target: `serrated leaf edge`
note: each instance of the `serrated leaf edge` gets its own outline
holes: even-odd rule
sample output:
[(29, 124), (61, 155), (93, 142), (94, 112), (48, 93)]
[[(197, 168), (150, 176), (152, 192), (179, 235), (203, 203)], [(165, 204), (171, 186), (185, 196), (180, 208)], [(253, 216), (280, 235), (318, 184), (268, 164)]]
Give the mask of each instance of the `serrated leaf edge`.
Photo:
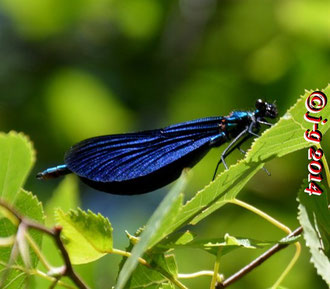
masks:
[[(59, 218), (60, 218), (59, 213), (63, 215), (64, 217), (68, 217), (72, 213), (77, 215), (76, 212), (80, 212), (82, 216), (86, 217), (91, 216), (98, 218), (100, 216), (104, 225), (105, 225), (104, 221), (106, 221), (108, 225), (109, 223), (111, 237), (112, 239), (112, 236), (113, 228), (109, 219), (101, 214), (100, 213), (96, 214), (90, 210), (85, 211), (78, 207), (76, 210), (72, 209), (71, 209), (66, 213), (61, 209), (59, 208), (55, 210), (54, 214), (56, 223), (61, 226)], [(98, 252), (102, 254), (109, 253), (111, 253), (108, 251), (100, 251), (98, 247), (97, 249), (94, 244), (95, 243), (92, 243), (86, 238), (84, 233), (76, 227), (73, 228), (84, 238), (84, 239), (88, 244)], [(109, 232), (108, 228), (106, 231)]]

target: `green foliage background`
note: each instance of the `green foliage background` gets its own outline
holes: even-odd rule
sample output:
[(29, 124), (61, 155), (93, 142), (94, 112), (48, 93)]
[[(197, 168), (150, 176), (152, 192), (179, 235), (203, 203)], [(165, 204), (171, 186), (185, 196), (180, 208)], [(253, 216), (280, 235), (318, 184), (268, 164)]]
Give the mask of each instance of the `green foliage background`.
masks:
[[(159, 127), (204, 116), (225, 115), (234, 109), (252, 109), (257, 98), (275, 99), (281, 116), (295, 101), (297, 96), (304, 93), (303, 89), (321, 89), (328, 85), (330, 73), (329, 2), (320, 0), (266, 1), (259, 0), (243, 1), (217, 1), (93, 0), (70, 1), (56, 0), (1, 0), (0, 6), (0, 130), (6, 132), (10, 130), (23, 131), (31, 137), (37, 150), (37, 163), (25, 187), (37, 194), (39, 199), (46, 203), (57, 185), (58, 181), (40, 182), (33, 178), (37, 171), (62, 162), (64, 152), (74, 143), (84, 138), (101, 134), (117, 133)], [(307, 151), (303, 150), (265, 164), (272, 176), (268, 177), (262, 170), (250, 181), (241, 193), (240, 197), (267, 212), (293, 228), (298, 227), (296, 194), (303, 178), (307, 177)], [(146, 195), (130, 197), (109, 195), (80, 186), (82, 207), (108, 216), (114, 229), (114, 241), (117, 248), (124, 248), (127, 244), (124, 229), (132, 233), (145, 222), (170, 187)], [(284, 235), (256, 216), (229, 204), (193, 228), (200, 236), (222, 238), (225, 233), (259, 239), (279, 239)], [(291, 247), (275, 256), (231, 288), (264, 288), (281, 273), (295, 250)], [(77, 266), (91, 287), (104, 288), (114, 283), (120, 257), (106, 256), (94, 264)], [(326, 288), (310, 263), (308, 250), (304, 249), (302, 256), (283, 284), (289, 288)], [(210, 181), (222, 149), (214, 149), (194, 169), (186, 193), (191, 196)], [(180, 272), (190, 272), (213, 268), (213, 256), (195, 249), (177, 250)], [(222, 267), (227, 276), (251, 260), (258, 252), (240, 250), (224, 257)], [(200, 281), (193, 280), (190, 288), (204, 288), (210, 282), (202, 277)], [(70, 204), (65, 204), (64, 210), (77, 206), (79, 197), (70, 194)], [(330, 154), (328, 133), (322, 141), (326, 155)], [(63, 200), (52, 199), (49, 208), (64, 204)], [(240, 155), (234, 153), (229, 162), (234, 163)], [(74, 180), (66, 185), (74, 187)]]

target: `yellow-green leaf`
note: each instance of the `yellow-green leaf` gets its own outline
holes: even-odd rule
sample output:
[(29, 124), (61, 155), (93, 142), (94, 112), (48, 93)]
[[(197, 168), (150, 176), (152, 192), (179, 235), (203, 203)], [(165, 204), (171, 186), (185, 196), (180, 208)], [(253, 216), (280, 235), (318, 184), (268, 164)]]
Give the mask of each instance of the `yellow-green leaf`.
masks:
[(0, 198), (5, 199), (8, 203), (13, 203), (20, 189), (23, 185), (25, 180), (35, 161), (35, 152), (29, 139), (21, 133), (12, 131), (7, 134), (0, 132)]
[(65, 246), (69, 253), (70, 258), (73, 264), (79, 264), (88, 263), (98, 259), (108, 253), (111, 253), (113, 246), (112, 230), (113, 230), (109, 220), (100, 214), (97, 215), (90, 211), (86, 212), (80, 209), (75, 210), (71, 210), (67, 213), (65, 213), (59, 208), (56, 212), (56, 222), (63, 227), (62, 235)]

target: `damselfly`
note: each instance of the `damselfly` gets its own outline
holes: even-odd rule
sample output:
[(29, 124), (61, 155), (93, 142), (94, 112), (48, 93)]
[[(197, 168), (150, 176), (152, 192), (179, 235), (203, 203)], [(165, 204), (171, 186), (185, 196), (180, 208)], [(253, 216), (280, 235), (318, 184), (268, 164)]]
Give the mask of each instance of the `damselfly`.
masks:
[(41, 179), (48, 179), (75, 172), (87, 185), (99, 190), (114, 194), (140, 194), (152, 191), (168, 184), (178, 178), (185, 167), (192, 167), (213, 147), (217, 147), (231, 141), (222, 153), (214, 174), (215, 177), (219, 164), (223, 163), (225, 168), (229, 169), (224, 159), (236, 148), (240, 149), (241, 144), (251, 137), (259, 137), (260, 124), (272, 126), (265, 118), (276, 118), (277, 114), (276, 105), (257, 99), (254, 111), (234, 111), (227, 116), (209, 117), (185, 122), (158, 129), (132, 133), (99, 136), (84, 140), (70, 148), (65, 157), (65, 164), (46, 169), (36, 176)]

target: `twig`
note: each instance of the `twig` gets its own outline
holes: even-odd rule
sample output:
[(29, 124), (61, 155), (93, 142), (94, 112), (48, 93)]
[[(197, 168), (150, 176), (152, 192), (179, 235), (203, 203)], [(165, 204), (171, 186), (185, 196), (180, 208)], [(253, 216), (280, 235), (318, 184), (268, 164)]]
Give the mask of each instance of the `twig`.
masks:
[[(18, 228), (32, 228), (40, 231), (49, 235), (54, 239), (57, 246), (60, 251), (65, 264), (64, 268), (61, 272), (61, 276), (66, 276), (70, 278), (75, 284), (78, 288), (83, 289), (88, 289), (88, 287), (81, 279), (76, 273), (72, 266), (72, 264), (67, 251), (65, 248), (60, 236), (62, 229), (63, 228), (59, 226), (55, 226), (52, 230), (36, 222), (25, 217), (20, 215), (16, 210), (6, 203), (0, 199), (0, 205), (7, 210), (18, 219), (19, 223)], [(15, 243), (14, 246), (15, 248)]]
[(70, 277), (75, 284), (80, 288), (86, 289), (88, 288), (74, 270), (72, 266), (70, 258), (68, 254), (60, 237), (61, 231), (62, 231), (62, 227), (56, 226), (54, 228), (54, 238), (57, 245), (60, 250), (65, 263), (65, 269), (63, 273), (63, 275)]
[[(222, 282), (217, 284), (216, 289), (221, 289), (227, 287), (241, 278), (268, 259), (277, 252), (287, 247), (290, 244), (286, 244), (278, 243), (261, 255), (249, 264)], [(300, 235), (303, 231), (302, 227), (299, 227), (286, 237), (288, 237), (288, 238)]]

